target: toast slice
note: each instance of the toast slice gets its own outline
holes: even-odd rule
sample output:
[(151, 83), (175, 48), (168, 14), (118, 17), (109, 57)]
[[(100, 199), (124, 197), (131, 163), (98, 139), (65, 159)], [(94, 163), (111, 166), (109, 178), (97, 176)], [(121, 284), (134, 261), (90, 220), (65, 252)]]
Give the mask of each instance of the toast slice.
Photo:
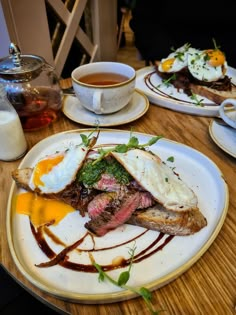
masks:
[(29, 186), (30, 179), (32, 175), (33, 171), (33, 168), (27, 168), (23, 169), (17, 169), (12, 172), (12, 177), (16, 183), (17, 186), (22, 188), (28, 191), (32, 191)]
[(232, 85), (231, 91), (221, 91), (202, 85), (198, 85), (191, 83), (190, 85), (190, 89), (192, 92), (192, 93), (205, 97), (210, 100), (214, 102), (215, 104), (219, 105), (225, 100), (230, 98), (232, 99), (236, 99), (236, 86)]
[(207, 225), (207, 220), (203, 215), (198, 208), (192, 209), (188, 211), (182, 212), (171, 211), (166, 209), (159, 204), (156, 204), (154, 207), (142, 210), (137, 210), (133, 213), (131, 217), (126, 223), (146, 228), (151, 230), (155, 230), (164, 233), (172, 235), (184, 236), (193, 234), (199, 231)]

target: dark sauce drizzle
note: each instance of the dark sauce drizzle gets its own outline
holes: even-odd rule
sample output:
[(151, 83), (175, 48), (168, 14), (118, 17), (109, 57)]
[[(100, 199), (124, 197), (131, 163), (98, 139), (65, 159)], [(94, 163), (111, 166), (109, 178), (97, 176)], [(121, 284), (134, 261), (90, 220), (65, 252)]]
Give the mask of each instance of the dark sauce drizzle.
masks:
[[(94, 237), (90, 232), (85, 233), (83, 237), (78, 240), (74, 243), (68, 246), (62, 242), (59, 238), (50, 231), (47, 226), (41, 226), (36, 230), (31, 222), (30, 224), (32, 232), (38, 245), (45, 254), (50, 260), (36, 265), (38, 267), (50, 267), (58, 264), (68, 269), (78, 271), (94, 273), (97, 272), (96, 268), (93, 266), (92, 261), (93, 261), (91, 253), (98, 251), (104, 251), (109, 249), (118, 247), (131, 242), (148, 232), (148, 230), (146, 230), (140, 234), (133, 238), (125, 242), (110, 247), (95, 249), (95, 242)], [(157, 252), (161, 250), (173, 239), (174, 235), (168, 235), (164, 240), (158, 247), (158, 245), (161, 241), (165, 235), (164, 233), (159, 233), (154, 241), (148, 246), (140, 252), (133, 256), (133, 263), (138, 263), (149, 257)], [(78, 250), (81, 252), (88, 252), (91, 262), (91, 264), (82, 264), (69, 261), (67, 254), (73, 250)], [(65, 246), (65, 247), (60, 253), (56, 254), (49, 246), (44, 236), (44, 233), (48, 235), (55, 243)], [(122, 261), (117, 265), (110, 264), (101, 266), (104, 271), (112, 270), (128, 266), (130, 263), (130, 259), (122, 259)], [(93, 242), (93, 249), (80, 249), (76, 248), (88, 237), (91, 237)]]

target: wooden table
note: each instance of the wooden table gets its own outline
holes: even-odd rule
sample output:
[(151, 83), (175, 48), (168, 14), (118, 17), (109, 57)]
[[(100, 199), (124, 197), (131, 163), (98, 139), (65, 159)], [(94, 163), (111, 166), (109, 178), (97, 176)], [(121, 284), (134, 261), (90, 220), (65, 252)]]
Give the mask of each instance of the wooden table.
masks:
[[(236, 159), (230, 156), (215, 145), (210, 136), (208, 129), (211, 118), (194, 116), (176, 112), (153, 105), (150, 105), (148, 112), (142, 117), (136, 121), (122, 126), (116, 129), (128, 130), (132, 127), (134, 131), (142, 132), (157, 135), (161, 134), (170, 139), (186, 144), (200, 151), (212, 160), (221, 169), (229, 188), (230, 199), (227, 217), (219, 234), (216, 239), (204, 255), (187, 271), (172, 282), (153, 293), (153, 302), (157, 310), (162, 309), (167, 310), (162, 314), (235, 314), (236, 302)], [(26, 280), (17, 269), (11, 257), (8, 247), (6, 236), (6, 214), (7, 202), (10, 186), (12, 182), (11, 171), (18, 167), (20, 160), (13, 162), (0, 162), (0, 184), (1, 194), (0, 225), (0, 258), (2, 264), (13, 278), (34, 296), (44, 303), (62, 313), (71, 314), (87, 315), (112, 314), (116, 315), (133, 314), (149, 314), (145, 304), (141, 297), (117, 303), (101, 305), (86, 305), (67, 302), (56, 298), (41, 291)], [(46, 129), (25, 134), (30, 148), (39, 141), (50, 135), (63, 131), (87, 127), (71, 121), (62, 114), (58, 121)]]

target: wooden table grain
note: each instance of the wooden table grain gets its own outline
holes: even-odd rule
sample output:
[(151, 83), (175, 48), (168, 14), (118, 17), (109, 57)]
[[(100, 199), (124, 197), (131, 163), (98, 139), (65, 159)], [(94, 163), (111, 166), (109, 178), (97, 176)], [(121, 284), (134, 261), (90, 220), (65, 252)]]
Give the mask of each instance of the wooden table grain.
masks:
[[(212, 140), (209, 134), (209, 124), (212, 118), (202, 117), (180, 113), (151, 104), (148, 112), (142, 117), (132, 123), (120, 126), (112, 129), (131, 130), (156, 135), (162, 135), (167, 138), (187, 145), (199, 151), (208, 157), (219, 167), (228, 185), (230, 198), (227, 216), (220, 232), (211, 246), (197, 262), (183, 274), (165, 286), (153, 292), (153, 297), (152, 301), (157, 310), (162, 309), (164, 314), (235, 314), (236, 310), (236, 159), (221, 150)], [(6, 215), (7, 203), (10, 187), (12, 183), (11, 172), (18, 167), (21, 160), (11, 162), (0, 162), (0, 191), (1, 196), (0, 211), (0, 262), (14, 279), (35, 297), (52, 308), (63, 314), (96, 315), (102, 315), (150, 314), (142, 298), (137, 298), (116, 303), (98, 305), (88, 305), (77, 303), (73, 303), (56, 298), (41, 291), (26, 280), (17, 269), (14, 263), (9, 250), (6, 235)], [(41, 140), (51, 135), (62, 131), (87, 128), (86, 126), (72, 122), (62, 114), (60, 118), (48, 128), (37, 131), (26, 133), (29, 149)]]

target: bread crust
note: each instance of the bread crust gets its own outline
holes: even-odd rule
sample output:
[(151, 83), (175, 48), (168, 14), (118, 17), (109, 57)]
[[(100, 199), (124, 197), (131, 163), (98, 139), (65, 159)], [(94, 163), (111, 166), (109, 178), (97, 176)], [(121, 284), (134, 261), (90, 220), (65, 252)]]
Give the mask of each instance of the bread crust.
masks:
[(130, 224), (140, 226), (149, 229), (172, 235), (184, 236), (193, 234), (199, 231), (207, 225), (207, 220), (203, 215), (198, 208), (192, 209), (188, 211), (183, 212), (179, 212), (169, 211), (157, 203), (155, 206), (147, 209), (140, 210), (136, 210), (128, 221), (127, 223)]
[(236, 88), (233, 84), (231, 91), (221, 91), (207, 87), (208, 86), (198, 85), (191, 83), (190, 85), (190, 89), (192, 92), (192, 93), (205, 97), (210, 100), (214, 102), (215, 104), (219, 105), (225, 100), (229, 98), (231, 98), (236, 99)]

